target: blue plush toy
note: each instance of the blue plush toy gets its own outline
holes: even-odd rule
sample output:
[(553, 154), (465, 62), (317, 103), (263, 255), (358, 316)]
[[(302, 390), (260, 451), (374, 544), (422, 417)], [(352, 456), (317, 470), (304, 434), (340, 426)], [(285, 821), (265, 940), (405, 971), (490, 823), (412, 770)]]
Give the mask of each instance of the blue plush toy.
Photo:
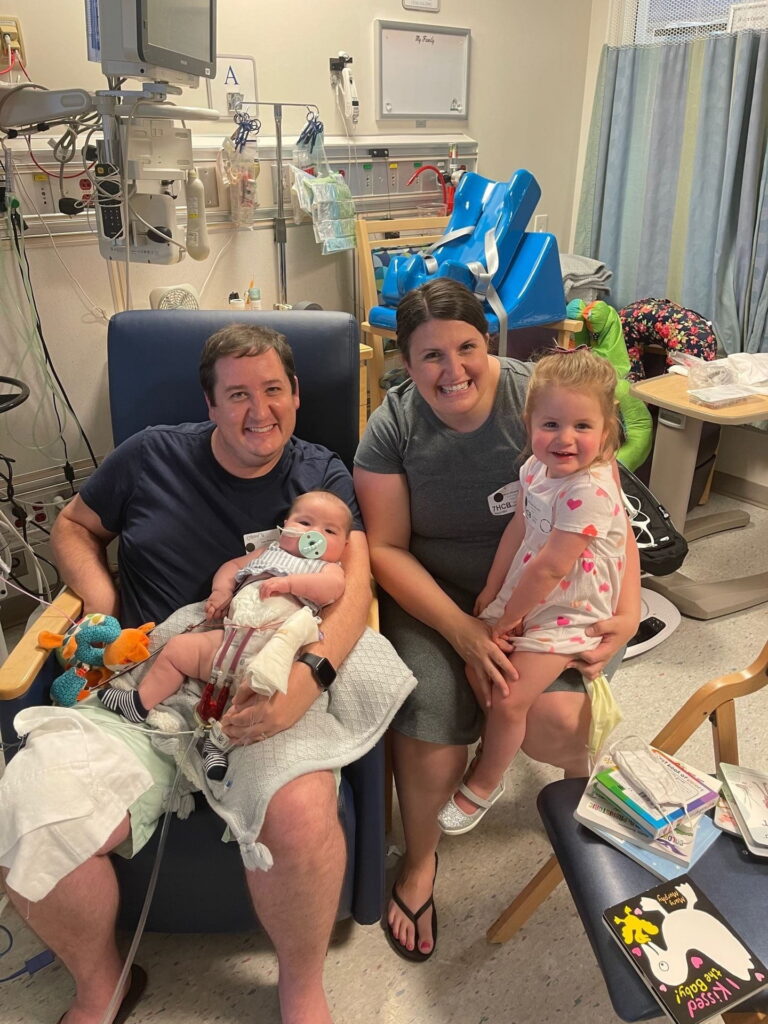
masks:
[(81, 692), (99, 685), (111, 673), (104, 666), (105, 648), (119, 637), (122, 631), (118, 620), (112, 616), (98, 613), (90, 613), (63, 634), (55, 634), (48, 631), (41, 632), (38, 637), (38, 645), (48, 650), (57, 650), (59, 658), (68, 669), (54, 680), (51, 690), (51, 697), (56, 704), (67, 707), (74, 706)]

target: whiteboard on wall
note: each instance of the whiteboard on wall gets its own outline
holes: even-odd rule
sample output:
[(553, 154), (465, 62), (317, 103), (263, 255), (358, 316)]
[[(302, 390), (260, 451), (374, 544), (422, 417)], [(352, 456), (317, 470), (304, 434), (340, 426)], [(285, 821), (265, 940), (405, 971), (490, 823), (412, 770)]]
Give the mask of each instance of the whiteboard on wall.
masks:
[(465, 120), (468, 116), (468, 97), (470, 29), (378, 20), (376, 24), (378, 83), (378, 118), (442, 118)]

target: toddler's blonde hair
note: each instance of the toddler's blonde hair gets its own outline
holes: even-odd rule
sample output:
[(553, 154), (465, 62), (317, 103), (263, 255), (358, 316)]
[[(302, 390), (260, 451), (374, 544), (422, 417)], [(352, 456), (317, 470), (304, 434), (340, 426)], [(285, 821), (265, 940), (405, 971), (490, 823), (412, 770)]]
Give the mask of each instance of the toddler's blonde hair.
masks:
[(587, 394), (597, 399), (604, 420), (606, 433), (605, 441), (598, 457), (600, 461), (609, 461), (614, 455), (620, 444), (620, 430), (616, 407), (616, 396), (617, 374), (611, 363), (596, 354), (586, 346), (581, 346), (574, 350), (559, 349), (545, 352), (536, 361), (528, 387), (523, 417), (529, 436), (533, 409), (544, 391), (554, 387)]

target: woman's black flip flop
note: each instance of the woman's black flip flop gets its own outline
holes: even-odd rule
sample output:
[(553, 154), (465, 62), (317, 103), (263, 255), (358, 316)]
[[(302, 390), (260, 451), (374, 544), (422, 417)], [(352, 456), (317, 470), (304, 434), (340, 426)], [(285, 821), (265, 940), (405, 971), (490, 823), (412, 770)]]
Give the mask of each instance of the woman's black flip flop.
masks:
[[(386, 923), (385, 934), (390, 945), (399, 956), (411, 962), (421, 963), (429, 959), (435, 951), (437, 941), (438, 927), (436, 911), (433, 892), (425, 903), (415, 912), (406, 906), (397, 893), (395, 884), (393, 884), (391, 895), (393, 900), (400, 909), (414, 925), (418, 937), (418, 920), (428, 909), (432, 908), (432, 948), (426, 953), (420, 951), (417, 945), (413, 950), (409, 950), (396, 939), (388, 919)], [(433, 890), (438, 868), (438, 855), (435, 851), (435, 872), (433, 880)]]

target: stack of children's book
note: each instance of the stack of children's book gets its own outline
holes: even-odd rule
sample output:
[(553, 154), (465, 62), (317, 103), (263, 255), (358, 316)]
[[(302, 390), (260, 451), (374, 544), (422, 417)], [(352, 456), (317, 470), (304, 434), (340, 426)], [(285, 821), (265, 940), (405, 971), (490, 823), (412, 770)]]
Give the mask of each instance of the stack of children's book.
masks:
[(678, 805), (660, 807), (625, 776), (610, 754), (603, 755), (598, 761), (574, 815), (575, 819), (662, 879), (668, 880), (683, 874), (712, 844), (720, 834), (706, 812), (717, 804), (721, 782), (660, 751), (651, 747), (659, 763), (670, 776), (682, 800)]
[(722, 794), (715, 811), (715, 826), (742, 838), (750, 852), (757, 856), (768, 858), (768, 774), (752, 769), (721, 763), (719, 770), (723, 780)]

